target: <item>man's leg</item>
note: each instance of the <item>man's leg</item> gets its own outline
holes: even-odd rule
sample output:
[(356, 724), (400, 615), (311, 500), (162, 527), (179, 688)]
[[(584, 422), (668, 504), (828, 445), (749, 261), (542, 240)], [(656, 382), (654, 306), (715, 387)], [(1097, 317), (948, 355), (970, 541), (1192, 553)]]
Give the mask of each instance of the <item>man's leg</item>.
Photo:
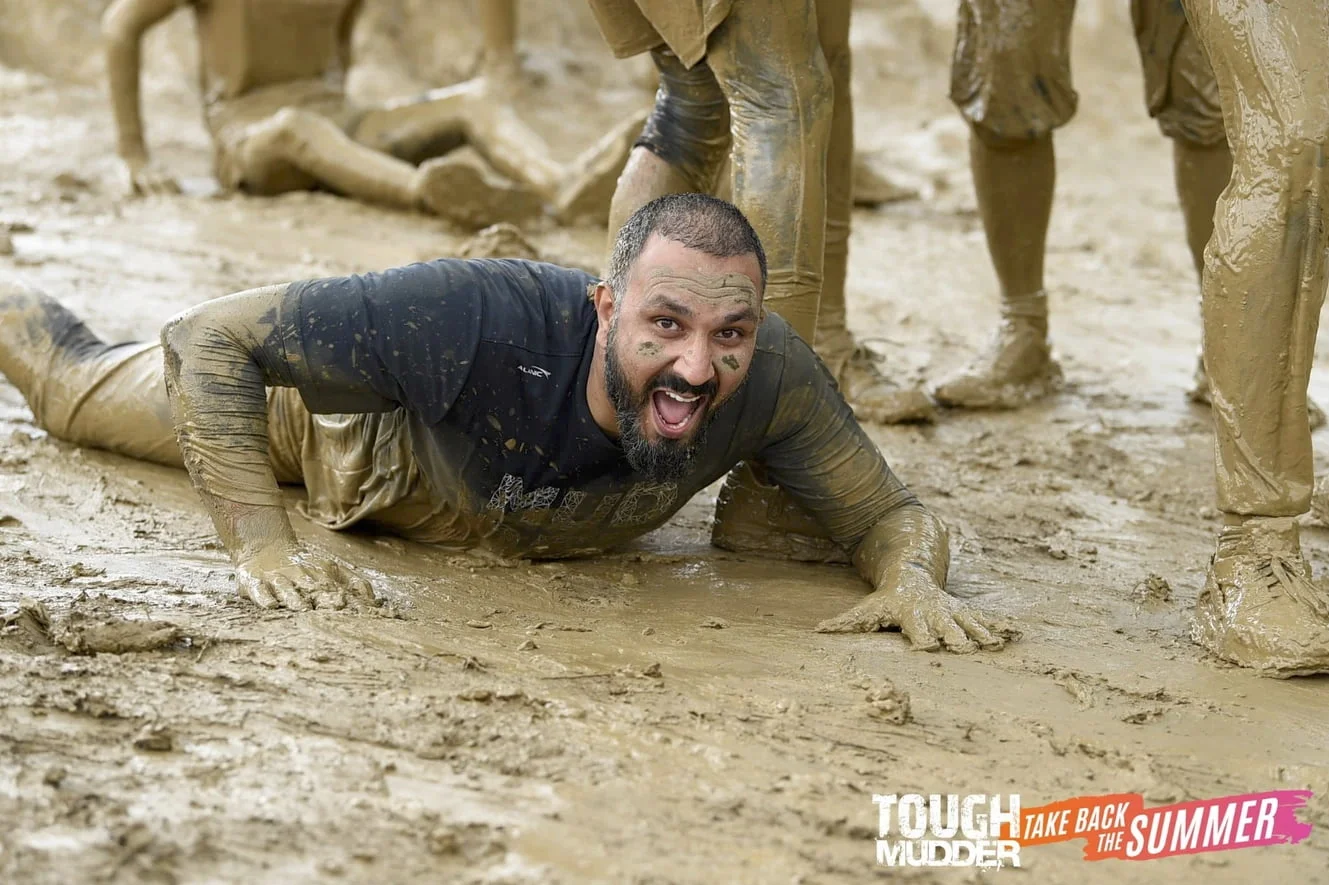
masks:
[(1002, 297), (1000, 326), (986, 351), (964, 369), (941, 383), (934, 392), (939, 402), (952, 407), (1010, 408), (1047, 394), (1060, 385), (1061, 371), (1051, 356), (1047, 335), (1048, 318), (1043, 268), (1055, 181), (1055, 159), (1051, 131), (1071, 119), (1077, 104), (1069, 70), (1069, 46), (1074, 0), (961, 0), (950, 95), (971, 127), (970, 161), (979, 210)]
[[(163, 358), (158, 342), (142, 342), (108, 345), (92, 333), (75, 315), (52, 298), (36, 290), (13, 284), (0, 283), (0, 373), (23, 394), (38, 426), (65, 441), (171, 467), (183, 467), (165, 382)], [(279, 389), (269, 399), (270, 454), (278, 482), (299, 483), (302, 479), (300, 454), (304, 444), (308, 414), (294, 389)]]
[(1188, 17), (1211, 62), (1218, 83), (1233, 157), (1232, 178), (1217, 205), (1214, 233), (1205, 253), (1203, 320), (1216, 435), (1218, 502), (1227, 517), (1198, 607), (1193, 638), (1220, 657), (1275, 677), (1329, 671), (1329, 598), (1310, 581), (1310, 569), (1302, 557), (1295, 518), (1309, 509), (1313, 472), (1306, 392), (1325, 286), (1329, 241), (1324, 216), (1329, 176), (1329, 15), (1322, 4), (1275, 4), (1259, 0), (1185, 0)]
[(38, 291), (11, 284), (0, 284), (0, 372), (21, 392), (32, 411), (35, 423), (56, 438), (170, 466), (184, 466), (176, 441), (170, 404), (166, 393), (160, 347), (151, 342), (107, 346), (67, 309)]
[[(1183, 214), (1187, 240), (1199, 280), (1203, 272), (1205, 248), (1212, 234), (1214, 207), (1231, 174), (1231, 156), (1224, 129), (1217, 83), (1205, 55), (1186, 20), (1184, 10), (1172, 0), (1132, 0), (1131, 14), (1143, 70), (1146, 106), (1151, 117), (1157, 120), (1161, 131), (1172, 140), (1176, 189)], [(1194, 402), (1209, 403), (1209, 392), (1201, 348), (1193, 388), (1188, 394)]]
[(822, 291), (818, 308), (815, 349), (839, 382), (840, 389), (860, 419), (889, 423), (932, 420), (935, 413), (929, 398), (922, 390), (903, 390), (886, 379), (878, 369), (871, 351), (857, 344), (848, 330), (845, 296), (855, 169), (854, 156), (853, 105), (851, 91), (850, 0), (817, 0), (818, 37), (833, 81), (834, 99), (826, 169), (826, 225)]

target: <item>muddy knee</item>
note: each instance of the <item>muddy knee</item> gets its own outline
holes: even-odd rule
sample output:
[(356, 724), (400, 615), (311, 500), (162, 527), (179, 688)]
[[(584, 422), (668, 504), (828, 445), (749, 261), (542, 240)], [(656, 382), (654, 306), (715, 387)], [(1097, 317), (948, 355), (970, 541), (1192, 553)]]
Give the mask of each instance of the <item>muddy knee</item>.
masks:
[(961, 0), (951, 70), (950, 97), (977, 137), (994, 148), (1042, 139), (1073, 117), (1079, 100), (1072, 84), (1069, 47), (1074, 4), (1061, 0)]
[(238, 149), (239, 168), (233, 173), (234, 186), (249, 193), (261, 195), (274, 195), (294, 190), (310, 189), (318, 184), (318, 179), (310, 172), (317, 142), (328, 135), (337, 136), (342, 133), (331, 121), (315, 113), (297, 108), (284, 108), (248, 131)]
[(705, 60), (688, 69), (670, 50), (660, 47), (652, 51), (652, 56), (661, 77), (654, 106), (635, 145), (645, 148), (677, 170), (696, 192), (711, 192), (730, 145), (730, 105)]
[(1131, 13), (1144, 76), (1145, 101), (1148, 112), (1166, 136), (1193, 148), (1216, 147), (1226, 140), (1217, 80), (1205, 55), (1181, 8), (1168, 0), (1132, 0)]
[(264, 149), (292, 162), (298, 162), (306, 158), (321, 130), (333, 124), (315, 113), (301, 109), (288, 107), (278, 111), (254, 134), (251, 143), (254, 147)]

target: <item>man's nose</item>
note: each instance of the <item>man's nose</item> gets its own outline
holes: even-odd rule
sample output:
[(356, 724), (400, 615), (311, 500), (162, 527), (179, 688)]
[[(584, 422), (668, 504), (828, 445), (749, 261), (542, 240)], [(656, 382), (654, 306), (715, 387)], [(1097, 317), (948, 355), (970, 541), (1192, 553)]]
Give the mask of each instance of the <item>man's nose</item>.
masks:
[(676, 362), (675, 369), (680, 376), (691, 385), (698, 387), (710, 382), (716, 375), (715, 368), (711, 357), (709, 341), (703, 336), (696, 336), (688, 342), (687, 347)]

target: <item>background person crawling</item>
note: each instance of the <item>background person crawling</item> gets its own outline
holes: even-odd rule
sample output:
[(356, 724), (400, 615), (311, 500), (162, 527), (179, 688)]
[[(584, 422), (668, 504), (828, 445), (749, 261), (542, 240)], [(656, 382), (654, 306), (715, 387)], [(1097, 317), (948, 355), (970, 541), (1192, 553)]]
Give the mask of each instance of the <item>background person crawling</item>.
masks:
[(898, 626), (919, 649), (999, 649), (1014, 631), (963, 606), (944, 591), (949, 559), (946, 529), (896, 478), (811, 350), (778, 316), (764, 313), (765, 256), (756, 234), (736, 207), (709, 196), (686, 194), (658, 198), (634, 213), (620, 231), (604, 282), (576, 270), (517, 260), (440, 260), (371, 274), (266, 287), (207, 302), (169, 321), (158, 344), (106, 345), (52, 298), (18, 287), (0, 291), (0, 368), (26, 397), (38, 424), (59, 438), (188, 469), (236, 566), (240, 592), (261, 606), (301, 609), (373, 602), (373, 589), (352, 567), (298, 542), (279, 494), (279, 481), (305, 484), (309, 517), (334, 530), (365, 521), (413, 540), (540, 558), (588, 555), (610, 549), (665, 523), (688, 499), (747, 458), (761, 465), (847, 552), (874, 592), (849, 611), (818, 626), (819, 631), (868, 631)]

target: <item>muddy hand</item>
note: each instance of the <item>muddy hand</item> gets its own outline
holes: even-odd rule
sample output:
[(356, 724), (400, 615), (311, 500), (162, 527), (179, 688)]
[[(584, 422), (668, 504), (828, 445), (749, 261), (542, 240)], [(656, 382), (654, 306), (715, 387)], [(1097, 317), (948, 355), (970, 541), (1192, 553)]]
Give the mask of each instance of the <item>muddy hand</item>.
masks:
[(1018, 639), (1019, 633), (997, 619), (977, 614), (941, 589), (931, 577), (920, 572), (911, 572), (873, 593), (849, 611), (817, 624), (816, 632), (870, 632), (898, 627), (910, 641), (914, 649), (932, 651), (944, 645), (947, 650), (957, 653), (971, 653), (978, 649), (993, 650), (1002, 648), (1008, 639)]
[(126, 159), (125, 164), (132, 192), (144, 196), (154, 196), (180, 193), (179, 184), (167, 171), (145, 159)]
[(297, 545), (265, 550), (237, 564), (236, 575), (240, 594), (264, 609), (283, 608), (292, 610), (325, 609), (343, 609), (349, 604), (358, 609), (378, 605), (372, 586), (363, 576), (335, 558)]

